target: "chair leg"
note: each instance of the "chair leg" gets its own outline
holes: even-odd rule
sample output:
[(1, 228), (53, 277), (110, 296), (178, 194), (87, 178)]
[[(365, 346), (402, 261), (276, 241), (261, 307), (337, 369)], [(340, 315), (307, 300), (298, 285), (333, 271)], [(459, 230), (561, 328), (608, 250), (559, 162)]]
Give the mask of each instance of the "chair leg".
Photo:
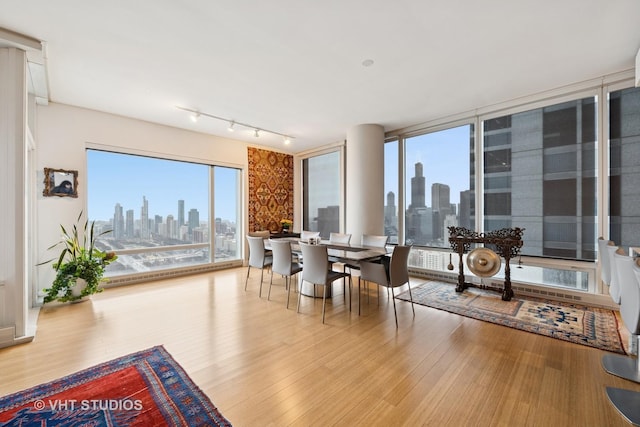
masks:
[[(352, 279), (350, 275), (349, 277), (349, 310), (351, 313), (352, 309)], [(345, 299), (346, 301), (346, 297), (345, 295)]]
[[(298, 300), (296, 312), (299, 313), (299, 309), (300, 305), (302, 292), (300, 290), (298, 293)], [(305, 282), (301, 281), (301, 285)]]
[(270, 294), (272, 286), (273, 274), (273, 269), (271, 272), (270, 278), (270, 282), (268, 292), (268, 298), (266, 299), (270, 300)]
[(260, 287), (259, 290), (259, 296), (261, 299), (261, 294), (263, 282), (264, 268), (262, 268), (261, 271)]
[(606, 390), (607, 396), (610, 402), (620, 413), (626, 420), (636, 426), (640, 425), (640, 393), (629, 390), (607, 387)]
[[(395, 301), (395, 297), (394, 292), (392, 287), (391, 289), (392, 299), (393, 303), (395, 320), (396, 326), (397, 329), (398, 327), (398, 323), (396, 307)], [(387, 288), (387, 293), (389, 289), (390, 288)]]
[(326, 297), (327, 290), (326, 288), (326, 284), (324, 288), (323, 286), (323, 298), (322, 317), (322, 323), (324, 324), (325, 319), (325, 315)]
[(361, 313), (361, 307), (360, 303), (361, 297), (361, 279), (359, 275), (358, 278), (358, 314), (360, 317)]
[(247, 286), (249, 277), (250, 270), (251, 268), (249, 265), (247, 269), (247, 274), (245, 282), (245, 286), (244, 290), (246, 291), (247, 290)]
[(290, 297), (291, 284), (291, 280), (290, 276), (285, 276), (285, 285), (287, 288), (287, 302), (286, 307), (288, 310)]
[(412, 296), (410, 284), (411, 283), (407, 282), (410, 298), (412, 310), (413, 311), (413, 315), (415, 318), (415, 311)]

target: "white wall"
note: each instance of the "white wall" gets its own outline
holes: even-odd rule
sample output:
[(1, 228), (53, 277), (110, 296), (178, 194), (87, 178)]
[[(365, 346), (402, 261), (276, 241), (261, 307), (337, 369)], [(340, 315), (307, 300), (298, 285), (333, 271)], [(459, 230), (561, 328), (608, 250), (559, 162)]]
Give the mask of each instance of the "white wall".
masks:
[[(155, 155), (165, 155), (171, 158), (240, 167), (246, 173), (247, 163), (247, 144), (240, 141), (202, 134), (61, 104), (51, 103), (47, 106), (38, 106), (36, 134), (36, 168), (38, 187), (36, 207), (36, 230), (38, 262), (43, 262), (54, 257), (56, 253), (46, 250), (60, 239), (60, 224), (70, 225), (74, 223), (80, 211), (86, 210), (87, 190), (86, 156), (85, 150), (88, 146), (138, 154)], [(78, 198), (43, 197), (45, 167), (78, 171)], [(50, 263), (36, 268), (37, 286), (38, 290), (48, 287), (54, 276)], [(245, 225), (247, 220), (245, 213), (243, 219)]]

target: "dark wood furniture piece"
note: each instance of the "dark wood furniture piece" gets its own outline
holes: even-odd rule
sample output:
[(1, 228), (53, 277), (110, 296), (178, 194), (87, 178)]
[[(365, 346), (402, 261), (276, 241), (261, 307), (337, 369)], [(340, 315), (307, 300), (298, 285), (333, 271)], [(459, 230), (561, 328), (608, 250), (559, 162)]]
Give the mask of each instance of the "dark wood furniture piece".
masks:
[[(458, 283), (455, 291), (460, 292), (469, 287), (477, 287), (502, 292), (502, 300), (506, 301), (510, 301), (514, 294), (511, 287), (510, 270), (510, 259), (518, 256), (523, 243), (522, 236), (525, 229), (517, 228), (505, 228), (484, 233), (480, 233), (461, 227), (453, 227), (448, 227), (449, 233), (449, 242), (453, 251), (457, 253), (459, 257), (459, 266)], [(481, 285), (465, 282), (463, 254), (469, 251), (473, 245), (481, 244), (495, 251), (497, 254), (505, 259), (505, 274), (504, 286), (501, 290), (490, 286)]]

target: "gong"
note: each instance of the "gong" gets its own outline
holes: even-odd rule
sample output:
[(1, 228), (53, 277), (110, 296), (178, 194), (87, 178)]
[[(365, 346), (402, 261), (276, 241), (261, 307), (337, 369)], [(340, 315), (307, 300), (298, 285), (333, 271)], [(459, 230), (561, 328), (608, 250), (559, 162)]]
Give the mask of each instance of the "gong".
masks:
[(500, 270), (501, 264), (501, 259), (493, 250), (482, 247), (472, 250), (467, 257), (467, 265), (471, 272), (476, 275), (482, 277), (489, 277), (495, 275)]

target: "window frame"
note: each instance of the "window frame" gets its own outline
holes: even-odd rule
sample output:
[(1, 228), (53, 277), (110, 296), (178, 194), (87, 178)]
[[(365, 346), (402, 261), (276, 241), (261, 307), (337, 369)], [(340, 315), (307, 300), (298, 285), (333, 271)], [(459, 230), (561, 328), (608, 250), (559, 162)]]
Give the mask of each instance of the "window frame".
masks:
[[(467, 123), (473, 123), (475, 131), (475, 220), (476, 230), (484, 231), (484, 167), (483, 156), (478, 153), (484, 153), (484, 122), (489, 119), (542, 108), (595, 96), (596, 106), (595, 135), (596, 141), (595, 182), (596, 212), (596, 235), (607, 237), (609, 233), (609, 151), (610, 147), (609, 130), (609, 92), (634, 87), (633, 73), (623, 72), (525, 97), (466, 113), (459, 114), (424, 124), (388, 132), (386, 138), (398, 138), (402, 158), (405, 151), (404, 142), (405, 138), (418, 134), (429, 133)], [(565, 260), (554, 258), (521, 256), (524, 265), (546, 268), (563, 269), (588, 273), (588, 288), (585, 292), (601, 296), (606, 293), (600, 280), (598, 261)], [(406, 185), (403, 170), (399, 177), (401, 185)], [(404, 234), (399, 231), (399, 241), (404, 242)], [(403, 205), (397, 209), (406, 209), (406, 204), (403, 200)]]
[[(119, 155), (127, 155), (202, 165), (208, 167), (208, 183), (209, 187), (208, 202), (208, 219), (209, 235), (208, 242), (202, 243), (189, 243), (181, 245), (161, 246), (150, 248), (143, 247), (117, 250), (117, 255), (130, 255), (154, 252), (168, 252), (179, 250), (209, 248), (209, 261), (205, 263), (173, 267), (145, 272), (126, 273), (114, 275), (110, 273), (108, 267), (105, 273), (105, 277), (110, 279), (110, 283), (121, 284), (134, 283), (140, 281), (143, 276), (170, 277), (176, 274), (197, 271), (210, 271), (231, 266), (242, 265), (244, 257), (242, 241), (238, 236), (244, 236), (245, 217), (242, 213), (246, 194), (245, 187), (245, 180), (246, 170), (245, 166), (222, 162), (206, 161), (165, 153), (156, 152), (152, 153), (139, 151), (120, 147), (107, 146), (88, 142), (85, 147), (85, 170), (90, 173), (88, 165), (88, 154), (89, 150), (106, 152)], [(239, 175), (237, 183), (236, 216), (236, 244), (237, 254), (235, 258), (229, 259), (216, 260), (215, 253), (216, 248), (215, 237), (215, 175), (214, 171), (216, 167), (223, 167), (237, 170)], [(85, 208), (89, 213), (89, 194), (87, 189), (87, 204)]]

